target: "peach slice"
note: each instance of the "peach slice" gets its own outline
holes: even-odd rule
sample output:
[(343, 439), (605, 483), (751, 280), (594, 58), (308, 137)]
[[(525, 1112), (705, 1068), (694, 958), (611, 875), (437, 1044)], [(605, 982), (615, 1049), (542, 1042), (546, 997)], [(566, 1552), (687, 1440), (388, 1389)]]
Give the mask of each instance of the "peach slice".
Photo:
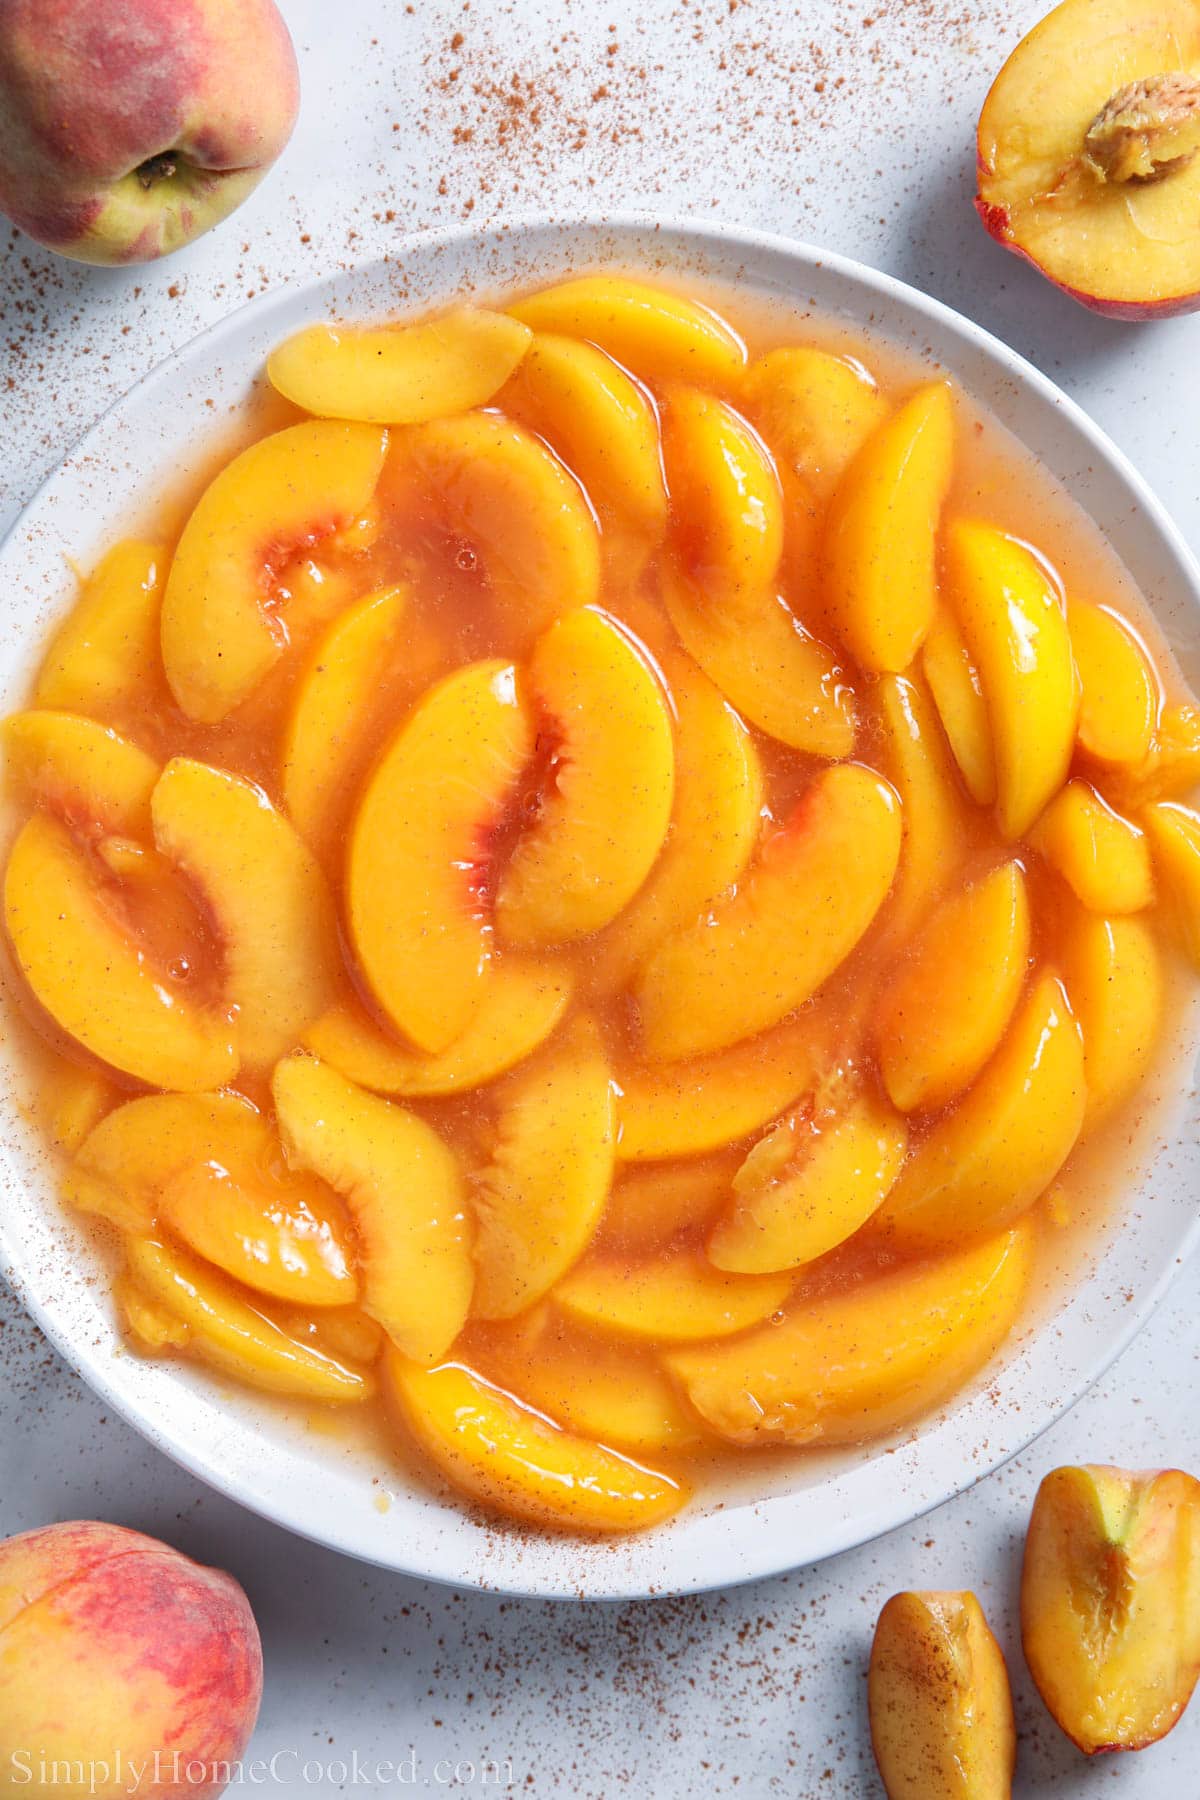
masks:
[(1163, 801), (1150, 806), (1142, 816), (1167, 914), (1177, 938), (1195, 965), (1200, 969), (1200, 813), (1178, 803)]
[(356, 1083), (378, 1093), (402, 1097), (432, 1097), (462, 1092), (488, 1084), (525, 1060), (557, 1028), (571, 999), (573, 978), (567, 968), (525, 960), (513, 955), (498, 960), (492, 970), (478, 1011), (463, 1033), (447, 1050), (433, 1055), (407, 1048), (387, 1036), (349, 996), (314, 1022), (301, 1036), (306, 1047)]
[(159, 546), (128, 539), (112, 547), (83, 586), (82, 593), (51, 639), (37, 678), (35, 697), (37, 705), (106, 716), (144, 697), (163, 678), (158, 633), (165, 560)]
[(794, 1283), (790, 1273), (738, 1274), (715, 1268), (701, 1253), (680, 1247), (670, 1255), (631, 1265), (596, 1254), (577, 1266), (554, 1290), (554, 1302), (578, 1325), (632, 1339), (676, 1343), (721, 1337), (740, 1332), (775, 1313), (786, 1300)]
[(97, 1068), (80, 1066), (59, 1058), (56, 1062), (41, 1111), (52, 1142), (59, 1148), (73, 1155), (94, 1128), (116, 1103), (120, 1095), (113, 1082)]
[(1162, 957), (1154, 931), (1143, 921), (1129, 918), (1105, 919), (1081, 911), (1064, 935), (1062, 970), (1069, 1000), (1083, 1034), (1085, 1083), (1087, 1091), (1084, 1131), (1094, 1129), (1136, 1091), (1148, 1069), (1160, 1034), (1166, 998)]
[(734, 1178), (732, 1201), (708, 1238), (708, 1258), (721, 1269), (752, 1275), (794, 1269), (825, 1254), (856, 1232), (879, 1207), (899, 1175), (908, 1147), (906, 1122), (881, 1098), (864, 1092), (839, 1114), (807, 1114), (785, 1120), (754, 1147)]
[(922, 649), (922, 666), (940, 716), (943, 727), (969, 794), (978, 806), (992, 806), (997, 794), (997, 770), (990, 723), (980, 677), (950, 611), (943, 606), (936, 614)]
[(668, 290), (618, 276), (594, 275), (569, 280), (527, 297), (509, 310), (537, 333), (556, 333), (593, 342), (641, 379), (690, 381), (718, 385), (728, 384), (738, 377), (746, 362), (745, 346), (729, 326), (707, 307)]
[(888, 932), (899, 942), (907, 941), (951, 880), (971, 843), (972, 823), (933, 703), (923, 682), (896, 675), (884, 675), (876, 683), (878, 714), (884, 740), (884, 770), (900, 797), (903, 833), (900, 865), (887, 907)]
[(877, 1007), (875, 1036), (881, 1074), (892, 1102), (904, 1113), (942, 1108), (969, 1086), (1000, 1045), (1025, 983), (1031, 944), (1031, 907), (1021, 865), (1013, 860), (944, 899), (919, 933), (908, 958), (886, 984)]
[(673, 537), (682, 570), (716, 611), (735, 610), (745, 597), (753, 601), (774, 583), (783, 549), (784, 513), (779, 477), (764, 446), (748, 424), (724, 401), (692, 387), (670, 392), (663, 426), (663, 458), (671, 501)]
[(709, 1224), (728, 1197), (737, 1162), (724, 1155), (631, 1169), (621, 1172), (613, 1188), (602, 1220), (598, 1243), (618, 1253), (643, 1257), (662, 1250), (685, 1231)]
[(1068, 883), (1080, 901), (1090, 910), (1111, 916), (1136, 912), (1148, 907), (1155, 898), (1150, 849), (1145, 835), (1137, 826), (1114, 811), (1088, 783), (1076, 777), (1060, 790), (1029, 833), (1029, 842)]
[(407, 1110), (361, 1090), (335, 1070), (307, 1055), (294, 1055), (277, 1064), (271, 1085), (280, 1131), (291, 1168), (310, 1170), (346, 1198), (358, 1236), (362, 1305), (408, 1358), (433, 1364), (449, 1350), (467, 1317), (474, 1278), (464, 1185), (455, 1156), (430, 1126)]
[[(127, 1276), (156, 1307), (180, 1320), (186, 1330), (182, 1348), (223, 1373), (270, 1392), (325, 1402), (362, 1402), (375, 1391), (372, 1378), (288, 1334), (244, 1298), (230, 1279), (182, 1250), (135, 1237), (127, 1245)], [(164, 1341), (162, 1349), (177, 1347)]]
[(358, 328), (317, 323), (294, 334), (272, 351), (267, 364), (268, 378), (277, 391), (305, 411), (327, 418), (400, 425), (424, 422), (486, 404), (512, 374), (529, 347), (533, 333), (510, 315), (462, 306), (421, 324)]
[(921, 1250), (995, 1230), (1021, 1216), (1048, 1187), (1072, 1150), (1082, 1127), (1087, 1092), (1082, 1037), (1059, 978), (1046, 972), (1033, 984), (997, 1054), (962, 1101), (938, 1123), (911, 1158), (878, 1218), (894, 1243)]
[(947, 582), (969, 652), (979, 672), (994, 740), (998, 783), (998, 824), (1009, 840), (1022, 836), (1065, 780), (1073, 750), (1079, 713), (1079, 686), (1063, 604), (1045, 569), (1024, 545), (984, 522), (956, 518), (946, 532), (945, 563)]
[(1064, 1732), (1084, 1754), (1141, 1749), (1163, 1738), (1180, 1720), (1200, 1674), (1200, 1481), (1175, 1469), (1134, 1473), (1113, 1466), (1058, 1467), (1041, 1482), (1026, 1537), (1021, 1589), (1021, 1636), (1030, 1671), (1047, 1707)]
[(695, 925), (665, 940), (650, 956), (635, 988), (646, 1048), (652, 1059), (675, 1060), (716, 1050), (768, 1028), (808, 999), (848, 956), (875, 918), (894, 878), (901, 846), (901, 813), (896, 793), (882, 778), (858, 764), (842, 764), (817, 776), (784, 825), (770, 836), (738, 890)]
[(652, 1470), (573, 1432), (566, 1431), (461, 1365), (449, 1364), (431, 1370), (412, 1364), (391, 1348), (385, 1355), (384, 1378), (389, 1396), (406, 1430), (453, 1486), (475, 1502), (544, 1527), (584, 1533), (622, 1533), (662, 1523), (685, 1504), (690, 1495), (683, 1482)]
[(234, 1078), (239, 1062), (230, 1021), (193, 1000), (184, 987), (156, 969), (106, 898), (96, 865), (60, 822), (37, 813), (23, 827), (10, 852), (4, 886), (6, 924), (16, 961), (37, 1000), (68, 1035), (109, 1065), (153, 1086), (191, 1091), (217, 1087)]
[(379, 1360), (387, 1340), (383, 1329), (358, 1306), (340, 1306), (305, 1311), (299, 1308), (274, 1307), (273, 1314), (284, 1329), (303, 1342), (310, 1342), (332, 1356), (367, 1369)]
[(1034, 1244), (1031, 1228), (1026, 1223), (939, 1259), (896, 1269), (853, 1287), (797, 1299), (783, 1317), (728, 1343), (672, 1351), (665, 1360), (703, 1420), (722, 1436), (738, 1444), (846, 1445), (904, 1426), (954, 1393), (993, 1357), (1018, 1316), (1030, 1276)]
[(1200, 241), (1193, 227), (1200, 187), (1200, 23), (1187, 0), (1066, 0), (1022, 39), (993, 84), (980, 117), (977, 139), (979, 186), (976, 208), (990, 234), (1087, 307), (1114, 318), (1133, 319), (1195, 310), (1200, 294)]
[(741, 391), (749, 416), (772, 450), (822, 495), (826, 494), (886, 415), (886, 405), (869, 373), (856, 359), (807, 346), (778, 348), (757, 358), (748, 369)]
[(867, 1685), (872, 1748), (889, 1800), (1011, 1800), (1017, 1745), (1011, 1692), (1004, 1656), (974, 1593), (967, 1592), (907, 1591), (892, 1596), (879, 1616), (872, 1647)]
[(1148, 755), (1161, 704), (1161, 693), (1154, 667), (1138, 636), (1121, 616), (1106, 607), (1070, 598), (1067, 607), (1068, 626), (1081, 689), (1078, 741), (1082, 749), (1104, 764), (1137, 765)]
[(535, 746), (535, 725), (511, 664), (484, 660), (454, 672), (426, 692), (390, 743), (366, 785), (352, 825), (347, 857), (346, 908), (350, 936), (365, 978), (384, 1013), (422, 1051), (440, 1055), (466, 1030), (481, 1009), (492, 956), (493, 929), (487, 897), (491, 838)]
[(1107, 769), (1104, 773), (1105, 788), (1122, 807), (1134, 807), (1165, 799), (1183, 796), (1200, 786), (1200, 708), (1185, 702), (1169, 704), (1163, 708), (1146, 756), (1141, 762), (1125, 767)]
[(120, 1321), (127, 1336), (132, 1340), (135, 1348), (144, 1355), (159, 1356), (186, 1349), (190, 1336), (190, 1329), (187, 1323), (152, 1297), (126, 1269), (121, 1271), (114, 1284), (114, 1296)]
[(296, 686), (281, 745), (281, 786), (286, 809), (299, 834), (316, 850), (328, 846), (342, 824), (341, 811), (348, 780), (360, 760), (365, 727), (390, 647), (407, 611), (408, 589), (395, 585), (369, 594), (337, 616), (319, 639)]
[(11, 715), (0, 724), (0, 744), (4, 749), (6, 773), (25, 799), (41, 803), (62, 815), (77, 828), (132, 835), (149, 831), (150, 799), (160, 767), (145, 751), (115, 731), (84, 716), (56, 710), (32, 710)]
[(107, 1114), (84, 1138), (62, 1178), (62, 1195), (68, 1203), (105, 1219), (122, 1230), (146, 1237), (154, 1233), (162, 1194), (173, 1177), (190, 1166), (254, 1160), (270, 1135), (258, 1111), (240, 1094), (225, 1092), (206, 1094), (175, 1093), (145, 1096), (125, 1103)]
[(152, 806), (155, 840), (159, 851), (180, 867), (204, 895), (223, 937), (226, 993), (237, 1008), (237, 1042), (244, 1063), (264, 1068), (296, 1043), (300, 1033), (334, 998), (338, 950), (337, 926), (332, 902), (319, 867), (288, 821), (250, 780), (181, 756), (167, 764), (154, 791)]
[(476, 1221), (474, 1314), (487, 1319), (509, 1319), (539, 1300), (577, 1260), (593, 1238), (609, 1194), (614, 1168), (614, 1105), (608, 1062), (596, 1031), (581, 1020), (567, 1040), (535, 1063), (520, 1071), (501, 1094), (490, 1159), (473, 1177), (472, 1192)]
[(527, 671), (528, 689), (552, 739), (551, 770), (533, 822), (521, 833), (500, 884), (496, 907), (496, 925), (506, 940), (520, 946), (562, 944), (590, 934), (609, 924), (641, 888), (665, 841), (672, 810), (675, 776), (674, 734), (664, 689), (639, 650), (613, 618), (583, 607), (558, 620), (536, 644)]
[(861, 667), (869, 671), (903, 673), (916, 655), (933, 619), (937, 605), (936, 544), (939, 519), (952, 474), (954, 450), (954, 413), (950, 390), (943, 381), (923, 386), (873, 431), (844, 472), (829, 509), (824, 546), (824, 601), (833, 634)]
[(291, 557), (359, 517), (372, 499), (387, 449), (387, 433), (369, 425), (310, 420), (257, 441), (226, 465), (203, 494), (183, 530), (172, 563), (162, 603), (161, 642), (166, 675), (177, 702), (190, 717), (207, 724), (218, 722), (251, 694), (284, 651), (287, 639), (285, 622), (268, 605), (277, 575)]

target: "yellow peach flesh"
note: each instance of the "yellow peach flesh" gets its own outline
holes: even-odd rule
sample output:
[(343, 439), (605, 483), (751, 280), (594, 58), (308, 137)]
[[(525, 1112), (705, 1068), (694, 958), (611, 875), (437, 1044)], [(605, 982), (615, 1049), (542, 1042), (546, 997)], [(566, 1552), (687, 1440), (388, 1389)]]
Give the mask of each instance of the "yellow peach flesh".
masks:
[(746, 363), (745, 345), (712, 310), (670, 291), (621, 277), (594, 275), (567, 281), (517, 302), (509, 311), (537, 333), (550, 332), (591, 341), (640, 378), (713, 383), (735, 380)]

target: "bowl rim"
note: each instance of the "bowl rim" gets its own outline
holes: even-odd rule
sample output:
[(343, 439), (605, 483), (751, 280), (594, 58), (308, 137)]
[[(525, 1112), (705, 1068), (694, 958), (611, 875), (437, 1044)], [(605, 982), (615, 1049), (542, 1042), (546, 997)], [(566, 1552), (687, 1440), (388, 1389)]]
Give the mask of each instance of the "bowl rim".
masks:
[[(568, 1566), (592, 1541), (565, 1535), (537, 1534), (537, 1541), (566, 1553), (509, 1562), (500, 1576), (486, 1569), (487, 1548), (466, 1563), (403, 1548), (395, 1557), (365, 1546), (335, 1520), (314, 1525), (288, 1498), (267, 1500), (239, 1477), (214, 1465), (211, 1452), (180, 1437), (135, 1396), (95, 1349), (80, 1343), (56, 1305), (51, 1283), (36, 1283), (25, 1268), (0, 1205), (0, 1272), (56, 1350), (96, 1394), (145, 1439), (197, 1479), (261, 1517), (307, 1540), (390, 1571), (442, 1584), (515, 1597), (612, 1600), (665, 1598), (735, 1586), (817, 1563), (914, 1522), (1008, 1463), (1067, 1413), (1104, 1374), (1140, 1331), (1200, 1242), (1200, 1213), (1193, 1213), (1168, 1265), (1122, 1316), (1100, 1351), (1054, 1400), (1025, 1412), (1033, 1418), (915, 1503), (883, 1501), (824, 1533), (817, 1551), (796, 1544), (790, 1533), (758, 1530), (773, 1505), (795, 1499), (803, 1487), (724, 1511), (725, 1521), (745, 1517), (757, 1544), (731, 1558), (732, 1534), (718, 1533), (729, 1560), (717, 1567), (696, 1565), (655, 1581), (646, 1573), (654, 1559), (613, 1560), (611, 1577), (583, 1586)], [(821, 269), (885, 305), (884, 319), (869, 329), (887, 339), (886, 302), (893, 301), (928, 320), (937, 356), (954, 342), (998, 365), (1012, 380), (1052, 405), (1131, 497), (1181, 574), (1194, 606), (1200, 609), (1200, 565), (1164, 506), (1127, 456), (1068, 394), (1002, 340), (930, 294), (848, 256), (779, 233), (636, 210), (544, 212), (530, 209), (491, 224), (459, 225), (403, 234), (389, 255), (329, 271), (246, 301), (167, 354), (103, 410), (35, 489), (0, 542), (0, 568), (65, 474), (92, 456), (115, 421), (170, 381), (183, 358), (203, 350), (217, 357), (223, 344), (244, 330), (249, 315), (257, 321), (373, 272), (393, 271), (406, 257), (472, 251), (543, 233), (561, 237), (677, 240), (700, 254), (739, 252), (752, 282), (755, 260), (781, 258), (799, 271)], [(653, 1544), (675, 1526), (618, 1541), (625, 1546)], [(469, 1516), (453, 1498), (431, 1502), (434, 1512)], [(939, 1413), (920, 1421), (913, 1442), (930, 1434)], [(580, 257), (579, 273), (600, 265)], [(540, 1562), (565, 1566), (547, 1576)], [(0, 1117), (15, 1109), (0, 1101)]]

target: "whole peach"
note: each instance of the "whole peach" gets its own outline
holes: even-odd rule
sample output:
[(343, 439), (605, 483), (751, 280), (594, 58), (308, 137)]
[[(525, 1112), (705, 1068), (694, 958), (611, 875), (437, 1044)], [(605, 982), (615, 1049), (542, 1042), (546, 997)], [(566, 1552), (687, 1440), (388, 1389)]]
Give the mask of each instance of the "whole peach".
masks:
[(0, 209), (37, 241), (75, 260), (105, 264), (149, 261), (198, 236), (238, 207), (281, 153), (291, 133), (298, 106), (298, 73), (291, 39), (274, 0), (0, 0)]
[(202, 1567), (168, 1546), (140, 1533), (101, 1523), (79, 1522), (49, 1526), (0, 1542), (0, 1792), (53, 1792), (61, 1800), (84, 1794), (107, 1800), (136, 1791), (142, 1800), (211, 1800), (227, 1783), (221, 1766), (242, 1756), (256, 1721), (262, 1686), (261, 1642), (243, 1589), (228, 1574)]

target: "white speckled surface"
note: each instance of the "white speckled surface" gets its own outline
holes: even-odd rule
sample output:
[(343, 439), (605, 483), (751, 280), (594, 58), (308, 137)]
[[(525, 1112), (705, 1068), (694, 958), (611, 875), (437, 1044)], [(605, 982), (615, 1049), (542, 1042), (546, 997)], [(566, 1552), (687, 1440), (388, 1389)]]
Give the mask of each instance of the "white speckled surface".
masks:
[[(791, 232), (875, 263), (952, 303), (1021, 350), (1084, 404), (1148, 476), (1193, 542), (1200, 543), (1195, 421), (1200, 316), (1138, 329), (1091, 318), (990, 245), (971, 217), (971, 125), (993, 68), (1041, 8), (989, 0), (807, 0), (613, 0), (603, 9), (568, 0), (456, 1), (284, 0), (304, 61), (305, 116), (281, 169), (231, 224), (155, 271), (74, 271), (0, 229), (1, 529), (77, 434), (152, 362), (257, 291), (387, 251), (399, 231), (543, 206), (640, 205)], [(1022, 1729), (1020, 1796), (1119, 1794), (1126, 1800), (1193, 1800), (1200, 1791), (1200, 1714), (1146, 1755), (1087, 1768), (1051, 1725), (1023, 1675), (1012, 1608), (1022, 1529), (1036, 1480), (1056, 1462), (1089, 1458), (1200, 1467), (1195, 1393), (1200, 1277), (1193, 1264), (1153, 1323), (1100, 1386), (1020, 1461), (915, 1527), (814, 1570), (726, 1595), (592, 1610), (453, 1594), (363, 1568), (289, 1538), (214, 1497), (109, 1419), (9, 1302), (0, 1300), (0, 1533), (70, 1516), (101, 1516), (154, 1532), (242, 1577), (264, 1625), (269, 1683), (254, 1754), (280, 1757), (275, 1793), (338, 1792), (347, 1782), (303, 1779), (304, 1758), (398, 1762), (396, 1778), (360, 1782), (356, 1791), (504, 1791), (507, 1780), (454, 1779), (454, 1762), (496, 1759), (514, 1791), (542, 1796), (788, 1795), (793, 1800), (854, 1800), (879, 1793), (864, 1736), (862, 1667), (880, 1602), (900, 1585), (974, 1585), (1011, 1655)]]

